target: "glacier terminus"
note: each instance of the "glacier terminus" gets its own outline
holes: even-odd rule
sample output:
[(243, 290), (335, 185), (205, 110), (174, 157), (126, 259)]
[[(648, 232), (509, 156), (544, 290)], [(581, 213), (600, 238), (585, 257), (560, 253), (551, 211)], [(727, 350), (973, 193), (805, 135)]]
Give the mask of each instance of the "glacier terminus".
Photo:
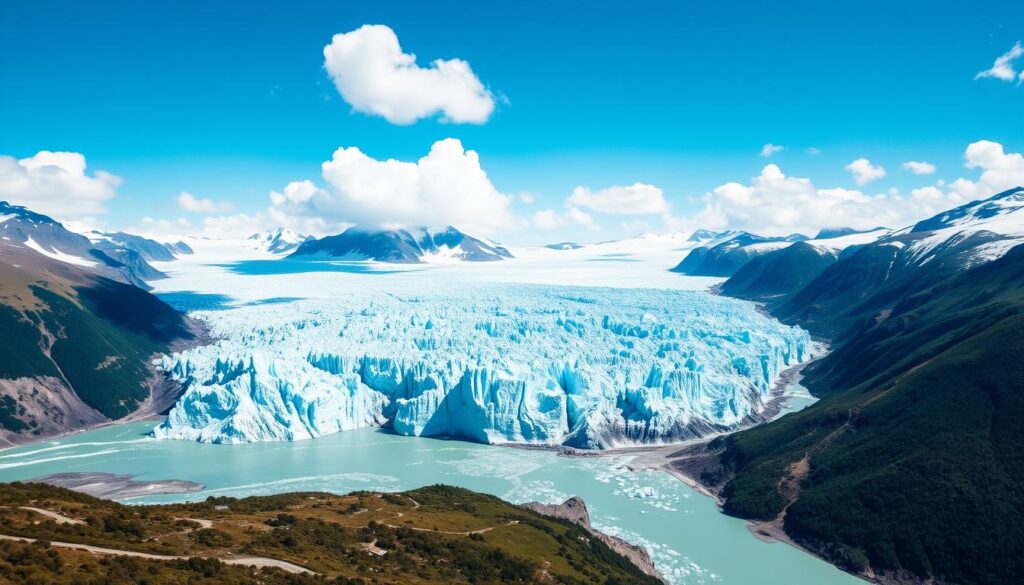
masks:
[[(595, 449), (672, 442), (732, 429), (763, 410), (781, 371), (806, 361), (820, 351), (805, 330), (784, 325), (759, 312), (749, 303), (696, 291), (483, 282), (414, 272), (397, 276), (341, 274), (345, 290), (334, 290), (324, 282), (329, 293), (193, 311), (210, 326), (215, 343), (159, 358), (159, 366), (184, 385), (186, 391), (154, 433), (157, 438), (223, 443), (306, 439), (363, 427), (383, 427), (401, 435), (454, 437), (484, 443), (515, 443)], [(277, 286), (326, 276), (277, 275)]]

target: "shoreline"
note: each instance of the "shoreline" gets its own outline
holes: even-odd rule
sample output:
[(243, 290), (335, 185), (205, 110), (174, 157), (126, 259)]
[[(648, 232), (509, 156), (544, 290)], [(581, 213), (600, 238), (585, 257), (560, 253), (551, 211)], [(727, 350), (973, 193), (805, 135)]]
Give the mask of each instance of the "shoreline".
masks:
[[(557, 456), (574, 457), (600, 457), (626, 455), (634, 455), (625, 467), (631, 472), (656, 470), (665, 472), (691, 489), (713, 500), (721, 515), (723, 501), (714, 490), (705, 485), (684, 470), (674, 467), (671, 462), (678, 460), (683, 451), (708, 443), (716, 438), (731, 433), (721, 432), (700, 438), (671, 444), (629, 446), (597, 451), (573, 450), (545, 446), (505, 444), (496, 446), (534, 450), (555, 451)], [(786, 400), (792, 395), (786, 391), (800, 381), (800, 373), (811, 361), (783, 370), (772, 389), (770, 397), (757, 420), (751, 420), (736, 431), (748, 428), (784, 416), (783, 412)], [(792, 541), (777, 523), (745, 521), (747, 529), (753, 537), (763, 542), (783, 542), (834, 567), (828, 560)], [(143, 420), (113, 421), (102, 426), (113, 426), (120, 422), (139, 423)], [(385, 429), (375, 429), (379, 432), (394, 434)], [(442, 440), (463, 440), (450, 438), (433, 437)], [(33, 442), (44, 443), (46, 439)], [(854, 575), (862, 579), (863, 575)]]

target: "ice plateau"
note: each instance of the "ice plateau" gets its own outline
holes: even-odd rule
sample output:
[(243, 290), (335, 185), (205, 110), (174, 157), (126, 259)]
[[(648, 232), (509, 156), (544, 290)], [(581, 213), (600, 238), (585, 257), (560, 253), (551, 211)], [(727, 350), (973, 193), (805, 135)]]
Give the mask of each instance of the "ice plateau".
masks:
[(304, 439), (361, 427), (383, 426), (403, 435), (457, 437), (485, 443), (522, 443), (597, 448), (675, 441), (733, 428), (761, 412), (780, 371), (809, 359), (817, 351), (806, 331), (778, 323), (744, 302), (693, 291), (443, 282), (430, 286), (386, 291), (351, 289), (332, 298), (249, 304), (197, 312), (220, 341), (160, 358), (159, 365), (186, 386), (182, 397), (154, 432), (155, 437), (221, 443)]

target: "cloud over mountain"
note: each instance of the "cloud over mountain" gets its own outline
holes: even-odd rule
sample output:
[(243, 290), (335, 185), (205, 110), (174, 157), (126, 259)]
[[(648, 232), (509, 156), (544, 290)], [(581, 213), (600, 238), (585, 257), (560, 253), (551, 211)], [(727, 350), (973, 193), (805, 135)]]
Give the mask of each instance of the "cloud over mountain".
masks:
[[(1024, 157), (1018, 153), (1006, 153), (1001, 144), (984, 140), (969, 144), (964, 155), (966, 168), (981, 170), (978, 180), (960, 178), (948, 184), (941, 182), (911, 190), (907, 195), (894, 190), (871, 195), (855, 189), (819, 187), (809, 178), (787, 176), (778, 165), (769, 164), (746, 184), (731, 182), (720, 185), (703, 196), (704, 207), (696, 214), (683, 218), (670, 218), (676, 228), (743, 229), (766, 235), (784, 235), (794, 232), (813, 234), (823, 228), (840, 226), (864, 229), (880, 226), (901, 227), (970, 200), (989, 196), (1007, 189), (1024, 184)], [(867, 167), (875, 167), (866, 158), (850, 164), (858, 170), (877, 175), (879, 171), (872, 171)]]
[(106, 213), (105, 203), (116, 195), (116, 190), (122, 183), (122, 178), (99, 169), (89, 176), (86, 171), (87, 165), (85, 156), (75, 152), (61, 152), (41, 151), (33, 156), (19, 159), (8, 156), (0, 156), (0, 199), (64, 220), (83, 219)]
[(459, 140), (450, 138), (434, 143), (428, 154), (414, 162), (374, 159), (355, 147), (343, 147), (336, 150), (331, 159), (322, 164), (323, 187), (308, 180), (290, 182), (282, 191), (271, 193), (272, 213), (279, 217), (291, 219), (316, 218), (329, 224), (341, 222), (404, 225), (436, 225), (451, 224), (484, 234), (512, 227), (521, 221), (509, 211), (514, 197), (499, 192), (485, 172), (475, 151), (465, 149)]

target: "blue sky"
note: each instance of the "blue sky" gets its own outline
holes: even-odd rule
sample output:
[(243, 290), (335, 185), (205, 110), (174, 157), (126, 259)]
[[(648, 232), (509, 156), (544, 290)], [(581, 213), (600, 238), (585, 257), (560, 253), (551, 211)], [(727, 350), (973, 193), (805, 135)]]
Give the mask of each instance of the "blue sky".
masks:
[[(675, 219), (693, 217), (707, 205), (702, 195), (732, 180), (746, 185), (770, 161), (789, 176), (810, 177), (819, 188), (859, 189), (867, 195), (897, 187), (901, 192), (962, 177), (977, 181), (979, 169), (964, 169), (965, 147), (981, 139), (1000, 143), (1008, 154), (1024, 151), (1024, 86), (975, 75), (1024, 38), (1024, 2), (784, 2), (660, 3), (534, 2), (501, 3), (343, 2), (220, 3), (202, 2), (5, 2), (0, 12), (0, 153), (21, 159), (42, 150), (81, 152), (91, 170), (104, 169), (124, 179), (96, 220), (111, 226), (136, 226), (141, 216), (202, 222), (202, 215), (180, 209), (175, 199), (182, 191), (232, 205), (234, 213), (258, 214), (268, 206), (268, 193), (302, 178), (323, 185), (320, 166), (336, 148), (356, 146), (370, 158), (416, 161), (438, 140), (451, 137), (479, 153), (482, 167), (497, 190), (511, 197), (525, 191), (534, 195), (532, 204), (516, 198), (509, 209), (524, 222), (543, 208), (564, 214), (570, 194), (577, 185), (596, 190), (639, 182), (661, 188)], [(340, 95), (324, 67), (323, 50), (334, 34), (354, 31), (365, 24), (386, 24), (422, 68), (435, 59), (463, 59), (496, 99), (496, 108), (484, 124), (445, 123), (435, 116), (405, 126), (356, 111)], [(627, 215), (583, 209), (601, 226), (598, 231), (573, 223), (547, 233), (534, 226), (498, 229), (494, 237), (514, 241), (621, 238), (643, 226), (667, 230), (663, 215)], [(844, 167), (862, 156), (887, 170), (885, 177), (859, 187)], [(899, 168), (907, 160), (929, 161), (939, 171), (920, 177)], [(768, 159), (759, 154), (766, 143), (786, 146)]]

